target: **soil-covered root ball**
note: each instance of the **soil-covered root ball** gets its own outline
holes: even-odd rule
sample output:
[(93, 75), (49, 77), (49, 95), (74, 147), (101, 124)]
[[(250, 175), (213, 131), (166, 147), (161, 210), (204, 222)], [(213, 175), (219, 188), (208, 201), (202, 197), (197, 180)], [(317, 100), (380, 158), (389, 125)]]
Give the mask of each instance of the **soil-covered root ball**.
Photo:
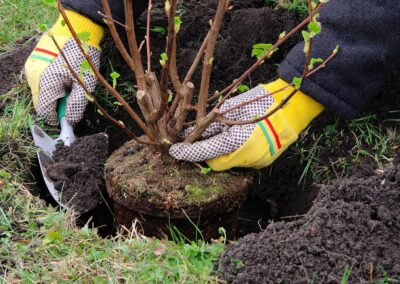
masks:
[(152, 153), (148, 147), (144, 147), (137, 151), (139, 147), (133, 142), (128, 142), (113, 154), (106, 162), (105, 171), (106, 188), (110, 196), (114, 201), (114, 213), (117, 224), (130, 228), (136, 217), (140, 222), (146, 236), (162, 237), (169, 232), (169, 228), (174, 226), (187, 237), (193, 238), (196, 234), (196, 225), (201, 230), (204, 239), (219, 237), (218, 228), (223, 227), (227, 230), (229, 238), (235, 237), (238, 210), (248, 193), (248, 189), (253, 179), (251, 173), (216, 172), (202, 173), (200, 169), (189, 163), (178, 163), (167, 165), (161, 160), (160, 154)]
[(61, 202), (71, 208), (82, 213), (94, 208), (98, 206), (103, 201), (101, 193), (104, 189), (103, 174), (104, 164), (108, 154), (108, 137), (104, 134), (96, 134), (79, 138), (69, 147), (60, 144), (56, 146), (56, 150), (53, 155), (53, 159), (55, 163), (46, 168), (48, 176), (54, 183), (56, 190), (61, 191)]
[(228, 283), (340, 283), (345, 271), (351, 271), (348, 283), (400, 283), (400, 167), (397, 161), (395, 166), (389, 168), (383, 173), (378, 171), (351, 177), (344, 180), (339, 180), (330, 185), (322, 186), (313, 206), (305, 216), (295, 221), (289, 222), (279, 222), (271, 224), (261, 233), (248, 235), (228, 247), (221, 257), (219, 269)]

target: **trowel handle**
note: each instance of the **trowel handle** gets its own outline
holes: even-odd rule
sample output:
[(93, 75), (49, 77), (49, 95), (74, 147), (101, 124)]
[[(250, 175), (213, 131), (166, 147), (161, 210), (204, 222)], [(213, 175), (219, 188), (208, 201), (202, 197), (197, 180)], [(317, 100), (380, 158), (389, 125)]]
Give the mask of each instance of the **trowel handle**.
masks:
[(64, 142), (64, 145), (69, 146), (74, 142), (76, 138), (74, 134), (73, 127), (74, 126), (70, 125), (65, 117), (66, 112), (67, 100), (67, 99), (71, 92), (72, 91), (68, 90), (65, 96), (59, 100), (58, 105), (58, 120), (60, 124), (61, 128), (61, 132), (59, 138), (60, 139)]
[(64, 118), (65, 116), (67, 103), (67, 99), (71, 92), (72, 91), (68, 90), (66, 91), (66, 95), (59, 100), (58, 103), (58, 122), (60, 123), (63, 117)]

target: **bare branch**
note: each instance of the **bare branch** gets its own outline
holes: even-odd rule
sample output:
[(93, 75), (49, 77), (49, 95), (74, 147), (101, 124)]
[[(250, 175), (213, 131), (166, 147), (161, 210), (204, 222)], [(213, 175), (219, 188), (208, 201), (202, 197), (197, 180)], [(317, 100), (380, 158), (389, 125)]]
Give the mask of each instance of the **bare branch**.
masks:
[(146, 38), (147, 56), (147, 72), (150, 73), (151, 71), (151, 56), (152, 56), (150, 40), (151, 19), (152, 1), (152, 0), (148, 0), (148, 8), (147, 21), (146, 34)]
[(185, 121), (189, 112), (189, 108), (191, 104), (192, 99), (194, 90), (195, 87), (193, 83), (189, 82), (185, 85), (184, 89), (185, 89), (183, 93), (184, 93), (183, 99), (181, 101), (175, 115), (176, 122), (175, 127), (175, 133), (179, 134), (181, 131), (183, 127)]
[(210, 80), (213, 62), (214, 51), (216, 43), (222, 23), (223, 18), (228, 8), (229, 4), (229, 0), (219, 0), (216, 15), (212, 24), (210, 32), (209, 39), (207, 42), (207, 47), (205, 53), (203, 64), (202, 76), (199, 94), (198, 106), (196, 120), (198, 124), (206, 115), (206, 110), (209, 91)]
[[(116, 21), (112, 19), (111, 9), (110, 8), (108, 0), (102, 0), (103, 10), (104, 8), (105, 14), (104, 16), (107, 20), (107, 24), (111, 33), (111, 35), (115, 43), (117, 48), (127, 64), (130, 68), (133, 72), (135, 68), (132, 59), (129, 54), (124, 45), (115, 26), (114, 22), (116, 22)], [(126, 30), (126, 26), (121, 24)], [(97, 13), (101, 14), (103, 13), (99, 12)], [(119, 21), (118, 24), (120, 24)]]
[(167, 59), (164, 63), (162, 70), (160, 82), (161, 94), (162, 103), (160, 108), (157, 113), (157, 115), (153, 118), (158, 121), (163, 115), (167, 108), (168, 100), (168, 82), (169, 74), (170, 70), (171, 58), (173, 51), (174, 43), (176, 39), (176, 36), (174, 24), (174, 20), (176, 13), (176, 8), (177, 4), (176, 0), (169, 0), (170, 4), (169, 11), (165, 11), (168, 13), (168, 25), (167, 46), (166, 51)]
[(209, 113), (206, 117), (202, 119), (200, 123), (198, 123), (193, 131), (189, 134), (184, 141), (184, 142), (188, 143), (192, 143), (199, 139), (208, 126), (216, 120), (218, 116), (219, 115), (218, 110), (213, 110), (213, 111)]
[(128, 41), (131, 56), (134, 68), (135, 78), (136, 76), (137, 83), (139, 90), (146, 90), (146, 85), (144, 75), (144, 70), (136, 38), (134, 21), (133, 10), (132, 0), (124, 0), (125, 8), (125, 20), (126, 30)]

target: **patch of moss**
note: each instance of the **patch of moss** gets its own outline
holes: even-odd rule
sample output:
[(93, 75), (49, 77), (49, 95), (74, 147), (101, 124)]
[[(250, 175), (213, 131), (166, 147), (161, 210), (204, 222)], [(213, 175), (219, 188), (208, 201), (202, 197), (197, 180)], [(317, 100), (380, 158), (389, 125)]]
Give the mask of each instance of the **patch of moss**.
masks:
[(184, 189), (188, 192), (189, 198), (190, 200), (194, 202), (199, 202), (210, 199), (214, 196), (224, 191), (224, 189), (222, 186), (214, 185), (206, 188), (197, 186), (195, 185), (187, 185)]

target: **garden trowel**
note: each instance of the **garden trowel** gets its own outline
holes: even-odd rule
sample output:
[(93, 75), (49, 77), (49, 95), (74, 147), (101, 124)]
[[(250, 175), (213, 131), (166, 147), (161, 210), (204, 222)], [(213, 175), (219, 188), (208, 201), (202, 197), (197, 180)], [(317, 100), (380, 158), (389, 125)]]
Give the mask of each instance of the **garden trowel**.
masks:
[[(46, 170), (48, 166), (54, 163), (54, 161), (52, 157), (58, 143), (64, 143), (64, 145), (69, 146), (77, 139), (74, 134), (72, 125), (69, 124), (65, 117), (66, 106), (67, 98), (71, 92), (67, 92), (66, 96), (59, 100), (58, 107), (58, 118), (61, 128), (61, 132), (58, 138), (54, 139), (47, 135), (44, 130), (37, 125), (32, 125), (31, 130), (35, 145), (39, 148), (37, 154), (42, 175), (46, 185), (50, 193), (56, 202), (63, 208), (68, 209), (68, 205), (61, 203), (61, 196), (62, 192), (57, 191), (53, 182), (49, 177)], [(77, 212), (80, 213), (85, 213), (83, 212)]]

